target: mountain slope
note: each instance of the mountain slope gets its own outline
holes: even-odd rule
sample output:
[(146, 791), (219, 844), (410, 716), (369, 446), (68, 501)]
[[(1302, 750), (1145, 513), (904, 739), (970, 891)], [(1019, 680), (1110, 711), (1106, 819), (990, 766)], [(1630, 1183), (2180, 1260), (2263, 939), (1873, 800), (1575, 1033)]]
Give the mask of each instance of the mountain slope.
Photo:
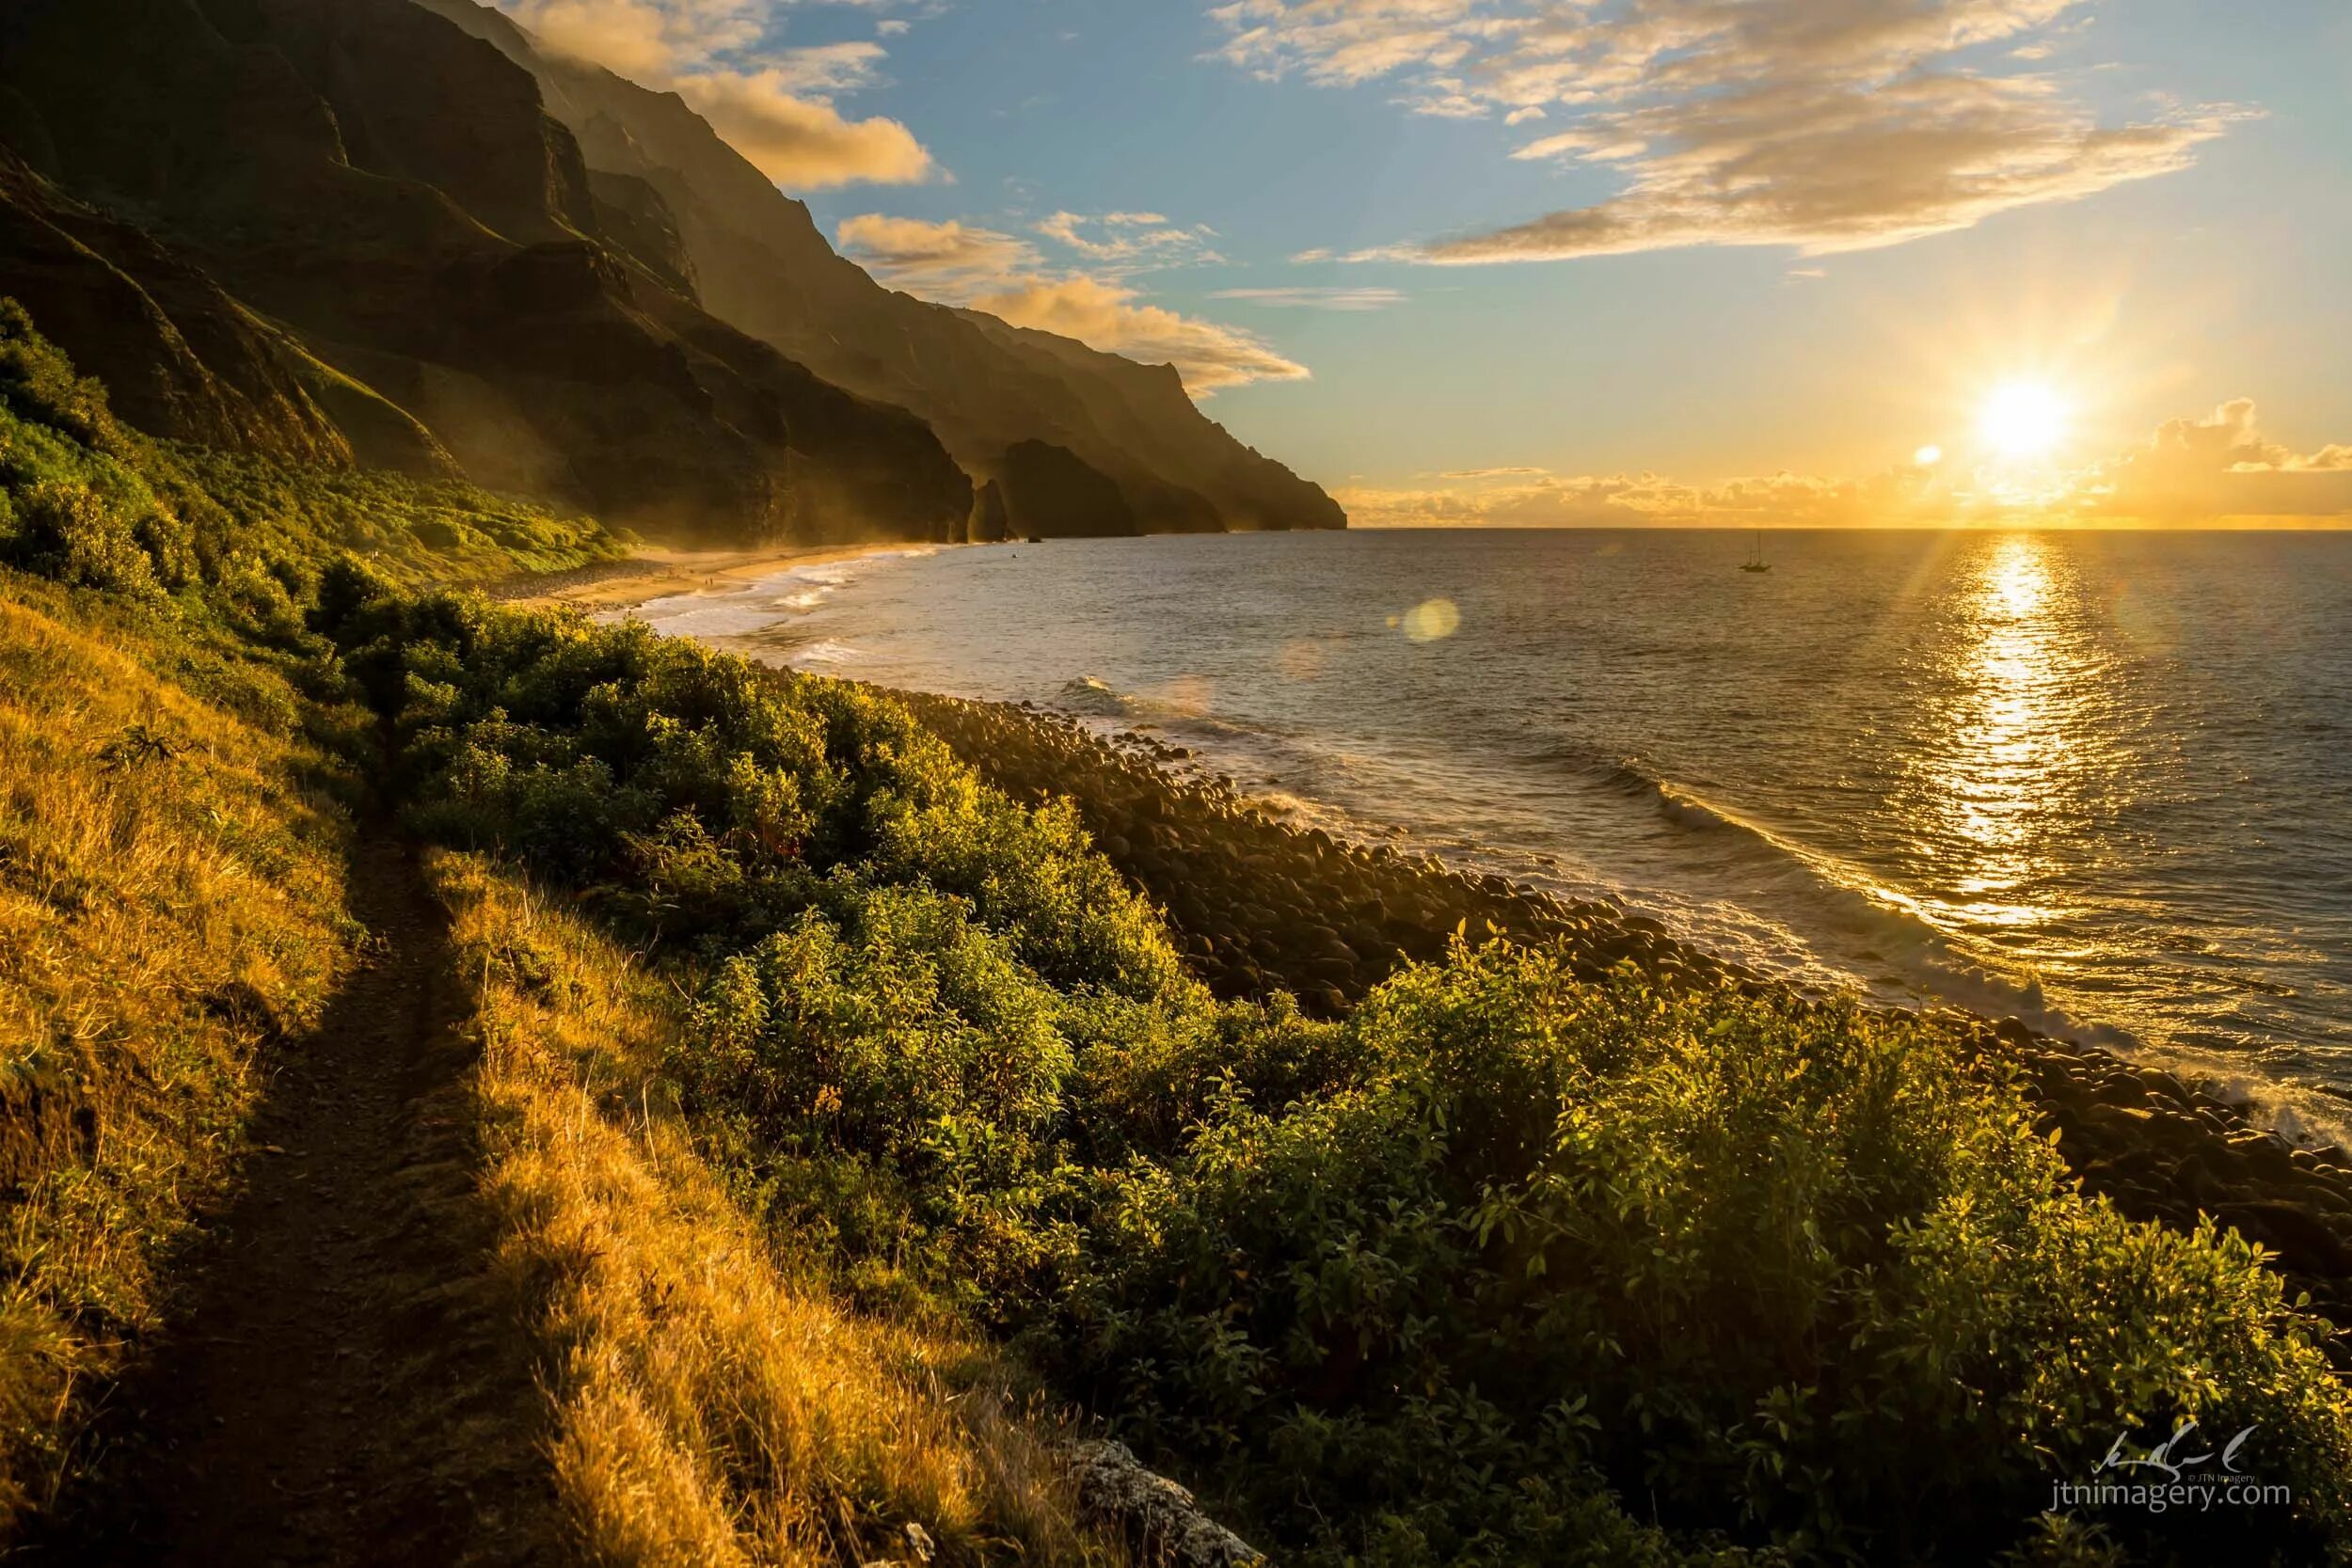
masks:
[(1056, 444), (1116, 481), (1145, 531), (1344, 527), (1344, 513), (1318, 487), (1236, 440), (1194, 406), (1172, 366), (1144, 366), (1046, 332), (1017, 328), (981, 312), (948, 309), (888, 290), (831, 249), (803, 204), (785, 196), (675, 94), (651, 91), (599, 67), (543, 51), (507, 17), (472, 0), (418, 0), (492, 43), (536, 76), (548, 112), (573, 129), (591, 169), (633, 177), (658, 192), (673, 215), (707, 309), (842, 386), (912, 409), (928, 420), (965, 468), (982, 481), (1002, 477), (1006, 451), (1028, 440)]
[[(120, 413), (140, 428), (167, 436), (329, 465), (347, 464), (360, 448), (378, 467), (442, 472), (454, 467), (420, 425), (328, 370), (243, 309), (202, 273), (131, 225), (118, 222), (67, 197), (4, 148), (0, 148), (0, 248), (10, 291), (59, 338), (88, 344), (83, 363), (109, 384)], [(334, 405), (345, 416), (342, 429), (324, 405)]]
[[(68, 350), (128, 386), (124, 412), (151, 432), (328, 460), (358, 458), (415, 469), (455, 465), (476, 482), (586, 505), (641, 530), (740, 538), (947, 537), (964, 525), (971, 484), (919, 418), (846, 391), (701, 309), (685, 292), (684, 254), (660, 255), (664, 216), (644, 190), (591, 179), (569, 131), (542, 111), (533, 80), (501, 55), (406, 0), (25, 0), (0, 16), (0, 135), (22, 159), (0, 181), (0, 288), (26, 294)], [(107, 271), (132, 276), (103, 249), (135, 253), (146, 302)], [(100, 304), (74, 309), (72, 287)]]

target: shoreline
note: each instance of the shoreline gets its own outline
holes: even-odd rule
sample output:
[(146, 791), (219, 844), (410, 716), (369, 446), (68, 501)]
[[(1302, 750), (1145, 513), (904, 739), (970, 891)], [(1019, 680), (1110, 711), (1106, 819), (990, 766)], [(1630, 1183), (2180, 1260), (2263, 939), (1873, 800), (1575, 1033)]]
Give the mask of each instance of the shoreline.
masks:
[(489, 590), (491, 597), (521, 609), (571, 608), (592, 614), (627, 610), (664, 597), (739, 589), (781, 572), (915, 549), (929, 550), (951, 547), (946, 542), (877, 540), (850, 544), (766, 547), (751, 550), (695, 550), (646, 546), (621, 559), (559, 572), (509, 580)]
[[(1220, 996), (1257, 996), (1286, 990), (1311, 1013), (1338, 1017), (1399, 967), (1440, 957), (1455, 931), (1567, 945), (1586, 979), (1629, 961), (1659, 985), (1726, 985), (1818, 1002), (1803, 986), (1716, 957), (1674, 937), (1661, 922), (1605, 902), (1576, 901), (1498, 876), (1281, 821), (1252, 803), (1220, 777), (1178, 772), (1148, 736), (1121, 745), (1051, 709), (880, 687), (904, 705), (987, 780), (1022, 800), (1070, 797), (1099, 849), (1164, 911), (1185, 961)], [(2106, 1197), (2128, 1217), (2187, 1231), (2207, 1214), (2271, 1251), (2289, 1286), (2342, 1329), (2352, 1330), (2352, 1151), (2298, 1145), (2251, 1118), (2249, 1105), (2097, 1044), (2060, 1040), (2014, 1017), (1999, 1020), (1953, 1005), (1905, 1007), (1869, 1001), (1873, 1009), (1928, 1017), (1951, 1029), (1959, 1050), (2007, 1061), (2036, 1117), (2090, 1195)], [(582, 581), (546, 585), (517, 602), (611, 612), (675, 594), (721, 593), (786, 570), (924, 546), (916, 541), (742, 552), (650, 551)], [(2341, 1370), (2352, 1373), (2352, 1338), (2331, 1350)], [(784, 676), (790, 667), (754, 660)]]
[[(1025, 801), (1069, 797), (1100, 850), (1164, 911), (1187, 963), (1221, 996), (1248, 996), (1287, 989), (1312, 1013), (1343, 1013), (1398, 968), (1438, 957), (1458, 927), (1474, 939), (1488, 930), (1518, 942), (1566, 942), (1581, 974), (1595, 978), (1628, 961), (1659, 985), (1725, 985), (1817, 1003), (1801, 986), (1716, 958), (1674, 938), (1660, 922), (1599, 902), (1577, 902), (1502, 878), (1286, 823), (1254, 806), (1222, 780), (1186, 778), (1151, 756), (1152, 741), (1125, 748), (1049, 709), (889, 689), (986, 780)], [(2291, 1299), (2300, 1291), (2338, 1329), (2352, 1330), (2352, 1152), (2340, 1146), (2302, 1147), (2250, 1119), (2247, 1107), (2158, 1067), (2139, 1065), (2101, 1045), (2058, 1040), (2014, 1018), (1997, 1020), (1954, 1006), (1899, 1008), (1866, 1000), (1874, 1010), (1928, 1018), (1951, 1031), (1957, 1050), (2008, 1063), (2041, 1131), (2051, 1136), (2089, 1195), (2106, 1197), (2128, 1218), (2191, 1231), (2206, 1214), (2270, 1251)], [(2352, 1375), (2352, 1338), (2329, 1346), (2339, 1370)]]

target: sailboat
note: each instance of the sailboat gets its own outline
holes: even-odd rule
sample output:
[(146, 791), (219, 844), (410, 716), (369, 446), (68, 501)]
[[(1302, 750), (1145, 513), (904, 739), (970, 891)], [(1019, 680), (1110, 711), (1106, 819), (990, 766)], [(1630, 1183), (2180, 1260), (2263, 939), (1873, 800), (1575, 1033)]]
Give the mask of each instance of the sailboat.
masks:
[(1756, 533), (1755, 548), (1751, 559), (1741, 564), (1740, 570), (1749, 573), (1758, 573), (1767, 572), (1772, 569), (1771, 564), (1763, 559), (1761, 548), (1761, 534), (1759, 530)]

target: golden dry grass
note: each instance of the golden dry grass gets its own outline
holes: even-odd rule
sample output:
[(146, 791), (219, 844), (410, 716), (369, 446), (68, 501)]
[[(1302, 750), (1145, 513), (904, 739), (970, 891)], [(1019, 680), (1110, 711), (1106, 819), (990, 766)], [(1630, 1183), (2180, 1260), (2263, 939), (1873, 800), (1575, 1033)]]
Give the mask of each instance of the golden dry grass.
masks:
[(237, 719), (153, 668), (183, 657), (135, 632), (108, 629), (50, 588), (0, 577), (0, 1542), (26, 1507), (43, 1501), (63, 1473), (88, 1380), (114, 1369), (129, 1338), (151, 1325), (159, 1307), (156, 1265), (196, 1202), (220, 1183), (258, 1090), (263, 1042), (313, 1020), (350, 947), (342, 893), (348, 819), (310, 786), (326, 761), (304, 742)]
[(918, 1560), (925, 1536), (942, 1563), (1019, 1560), (1041, 1564), (1105, 1561), (1109, 1555), (1073, 1528), (1069, 1479), (1047, 1430), (1020, 1415), (1009, 1381), (982, 1347), (947, 1334), (859, 1316), (788, 1270), (700, 1159), (656, 1078), (675, 1017), (675, 996), (610, 942), (476, 857), (437, 855), (429, 872), (453, 913), (460, 961), (479, 982), (486, 1188), (507, 1228), (503, 1257), (543, 1342), (549, 1371), (554, 1469), (577, 1550), (596, 1563), (662, 1565), (844, 1564)]

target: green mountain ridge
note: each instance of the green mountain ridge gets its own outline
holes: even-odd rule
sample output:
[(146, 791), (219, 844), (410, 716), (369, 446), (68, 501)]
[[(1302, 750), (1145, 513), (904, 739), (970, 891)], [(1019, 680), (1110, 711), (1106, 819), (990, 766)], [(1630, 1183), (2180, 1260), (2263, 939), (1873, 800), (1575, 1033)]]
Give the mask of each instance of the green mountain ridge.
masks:
[[(1194, 406), (1173, 366), (1145, 366), (1055, 334), (1014, 326), (984, 312), (932, 304), (886, 288), (831, 249), (803, 203), (787, 197), (673, 92), (655, 92), (597, 66), (546, 51), (503, 13), (471, 0), (418, 1), (491, 43), (534, 74), (549, 112), (573, 130), (592, 170), (639, 178), (667, 203), (707, 309), (846, 388), (911, 408), (929, 420), (961, 465), (982, 482), (1006, 478), (1008, 452), (1030, 441), (1057, 445), (1117, 483), (1141, 532), (1343, 527), (1344, 513), (1319, 488), (1236, 440)], [(1050, 515), (1064, 510), (1058, 499), (1027, 527), (1016, 497), (1013, 522), (1025, 531), (1053, 531)]]
[[(886, 293), (825, 245), (801, 210), (739, 160), (756, 190), (711, 179), (707, 166), (736, 156), (681, 104), (612, 77), (593, 84), (612, 114), (581, 116), (588, 68), (538, 62), (521, 34), (483, 44), (502, 18), (401, 0), (32, 0), (0, 17), (0, 281), (67, 350), (107, 380), (127, 420), (153, 435), (282, 458), (453, 478), (577, 508), (651, 534), (727, 543), (968, 538), (976, 516), (1022, 532), (1027, 506), (975, 499), (1017, 441), (1050, 440), (1114, 479), (1147, 529), (1337, 525), (1344, 520), (1322, 492), (1240, 446), (1194, 410), (1173, 376), (1070, 344), (997, 353), (973, 347), (1013, 333)], [(873, 355), (866, 344), (898, 311), (957, 324), (960, 360)], [(679, 142), (690, 174), (650, 160), (642, 147), (660, 131)], [(639, 100), (666, 105), (688, 123), (663, 129)]]

